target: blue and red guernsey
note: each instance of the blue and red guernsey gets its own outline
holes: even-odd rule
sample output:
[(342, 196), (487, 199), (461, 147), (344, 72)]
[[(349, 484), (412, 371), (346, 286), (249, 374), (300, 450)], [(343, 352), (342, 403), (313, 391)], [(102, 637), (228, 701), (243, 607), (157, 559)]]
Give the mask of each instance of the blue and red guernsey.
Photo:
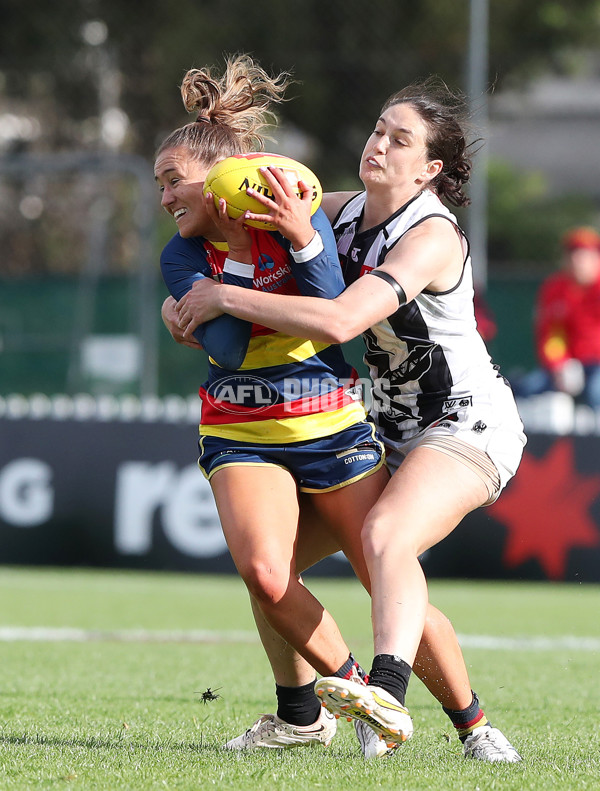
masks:
[[(235, 329), (223, 322), (222, 344), (246, 345), (239, 368), (227, 368), (217, 363), (208, 343), (202, 343), (209, 354), (208, 379), (199, 390), (202, 403), (200, 434), (245, 442), (279, 444), (316, 439), (342, 430), (364, 419), (365, 415), (360, 396), (355, 387), (356, 371), (345, 361), (340, 346), (297, 338), (262, 326), (235, 319)], [(161, 267), (166, 284), (175, 299), (180, 299), (191, 287), (194, 281), (203, 277), (231, 281), (222, 269), (228, 252), (226, 246), (211, 243), (200, 237), (182, 239), (177, 233), (166, 246), (161, 257)], [(279, 233), (250, 229), (255, 264), (252, 289), (296, 296), (301, 293), (291, 268), (310, 264), (292, 264), (289, 252), (289, 244)], [(338, 295), (344, 287), (335, 252), (335, 265), (331, 271), (330, 296)], [(203, 326), (213, 325), (213, 333), (220, 319), (233, 319), (224, 315)]]

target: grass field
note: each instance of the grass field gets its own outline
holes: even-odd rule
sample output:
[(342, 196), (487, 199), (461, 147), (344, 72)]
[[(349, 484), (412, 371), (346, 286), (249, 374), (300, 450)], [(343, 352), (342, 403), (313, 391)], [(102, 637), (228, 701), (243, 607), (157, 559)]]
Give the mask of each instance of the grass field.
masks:
[[(236, 789), (301, 791), (305, 789), (393, 789), (400, 791), (580, 790), (600, 788), (600, 589), (596, 586), (432, 581), (430, 598), (451, 617), (460, 635), (473, 684), (490, 719), (507, 734), (524, 757), (522, 764), (490, 765), (464, 759), (444, 713), (415, 678), (410, 683), (408, 703), (415, 722), (415, 735), (392, 759), (364, 762), (350, 724), (342, 721), (331, 747), (234, 754), (220, 749), (225, 740), (243, 731), (262, 713), (274, 710), (274, 685), (253, 628), (243, 584), (238, 578), (106, 571), (0, 568), (1, 715), (0, 722), (0, 789), (132, 789)], [(368, 599), (355, 581), (310, 578), (307, 583), (336, 616), (349, 645), (365, 665), (371, 658)], [(219, 699), (203, 705), (199, 694), (209, 687), (218, 690)]]

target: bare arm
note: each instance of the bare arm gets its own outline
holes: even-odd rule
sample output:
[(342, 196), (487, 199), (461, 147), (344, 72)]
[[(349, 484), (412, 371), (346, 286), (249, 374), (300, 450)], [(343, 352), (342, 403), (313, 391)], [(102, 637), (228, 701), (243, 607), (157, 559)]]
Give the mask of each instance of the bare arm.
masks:
[[(224, 312), (248, 319), (252, 316), (259, 316), (262, 324), (292, 335), (330, 343), (343, 343), (357, 336), (373, 325), (393, 314), (399, 307), (397, 294), (390, 285), (378, 277), (364, 276), (353, 283), (339, 296), (331, 300), (315, 300), (309, 298), (262, 294), (258, 292), (242, 295), (229, 289), (217, 290), (215, 295), (220, 308)], [(409, 302), (425, 288), (442, 291), (456, 284), (462, 270), (462, 257), (457, 236), (453, 226), (445, 220), (435, 218), (425, 222), (413, 229), (392, 249), (379, 269), (392, 275), (402, 287)], [(270, 297), (268, 302), (263, 297)]]
[[(238, 290), (217, 286), (212, 291), (215, 295), (219, 310), (240, 317), (253, 315), (262, 324), (290, 335), (328, 343), (342, 343), (355, 337), (368, 327), (395, 311), (398, 307), (398, 301), (395, 293), (391, 287), (378, 278), (370, 277), (356, 282), (338, 297), (332, 300), (310, 297), (279, 295), (255, 291), (242, 295)], [(187, 311), (183, 305), (180, 314), (180, 323), (185, 324)]]
[[(338, 297), (331, 300), (271, 294), (255, 291), (251, 292), (212, 283), (197, 283), (179, 305), (179, 322), (186, 338), (197, 320), (205, 321), (223, 312), (296, 336), (329, 343), (344, 343), (395, 312), (398, 307), (398, 298), (392, 287), (380, 278), (365, 276), (351, 285)], [(443, 291), (455, 286), (462, 272), (463, 258), (461, 247), (454, 227), (444, 219), (432, 218), (409, 232), (391, 251), (380, 269), (392, 275), (403, 288), (409, 302), (426, 287), (436, 291)]]
[(180, 344), (202, 351), (203, 347), (190, 334), (190, 338), (184, 338), (183, 332), (179, 326), (178, 321), (179, 317), (176, 308), (177, 303), (172, 296), (168, 296), (164, 301), (161, 310), (161, 317), (167, 329), (175, 341)]

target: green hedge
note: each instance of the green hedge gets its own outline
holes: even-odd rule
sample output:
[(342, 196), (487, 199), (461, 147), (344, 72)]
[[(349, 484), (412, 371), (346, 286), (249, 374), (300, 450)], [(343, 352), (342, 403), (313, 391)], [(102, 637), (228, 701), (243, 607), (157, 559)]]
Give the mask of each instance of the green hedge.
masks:
[[(76, 340), (73, 336), (73, 319), (81, 305), (80, 285), (76, 279), (49, 278), (35, 281), (35, 285), (29, 280), (0, 280), (0, 395), (17, 392), (26, 394), (68, 392), (70, 350), (76, 347)], [(492, 280), (488, 286), (487, 300), (498, 325), (497, 337), (488, 345), (492, 356), (506, 374), (532, 367), (535, 363), (531, 326), (533, 312), (532, 308), (538, 281), (532, 279), (527, 281), (505, 280)], [(147, 308), (156, 312), (158, 352), (158, 396), (174, 393), (185, 395), (195, 392), (206, 371), (205, 355), (176, 345), (171, 339), (158, 316), (164, 293), (159, 288), (154, 305)], [(136, 284), (124, 278), (105, 278), (100, 281), (95, 297), (88, 306), (84, 319), (87, 331), (102, 334), (137, 333)], [(362, 363), (362, 341), (358, 339), (347, 345), (347, 355), (363, 376), (366, 371)], [(136, 384), (121, 385), (121, 392), (136, 392)], [(102, 389), (102, 383), (88, 383), (89, 387)]]

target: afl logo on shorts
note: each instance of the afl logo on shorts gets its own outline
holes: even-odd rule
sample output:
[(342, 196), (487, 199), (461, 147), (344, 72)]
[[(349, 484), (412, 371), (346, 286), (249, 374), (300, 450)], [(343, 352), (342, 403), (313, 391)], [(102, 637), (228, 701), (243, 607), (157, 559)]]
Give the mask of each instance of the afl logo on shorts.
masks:
[(227, 377), (211, 384), (207, 391), (214, 408), (230, 413), (238, 414), (242, 411), (246, 414), (253, 414), (264, 410), (272, 406), (277, 402), (279, 394), (272, 384), (259, 377), (248, 375), (238, 375)]

